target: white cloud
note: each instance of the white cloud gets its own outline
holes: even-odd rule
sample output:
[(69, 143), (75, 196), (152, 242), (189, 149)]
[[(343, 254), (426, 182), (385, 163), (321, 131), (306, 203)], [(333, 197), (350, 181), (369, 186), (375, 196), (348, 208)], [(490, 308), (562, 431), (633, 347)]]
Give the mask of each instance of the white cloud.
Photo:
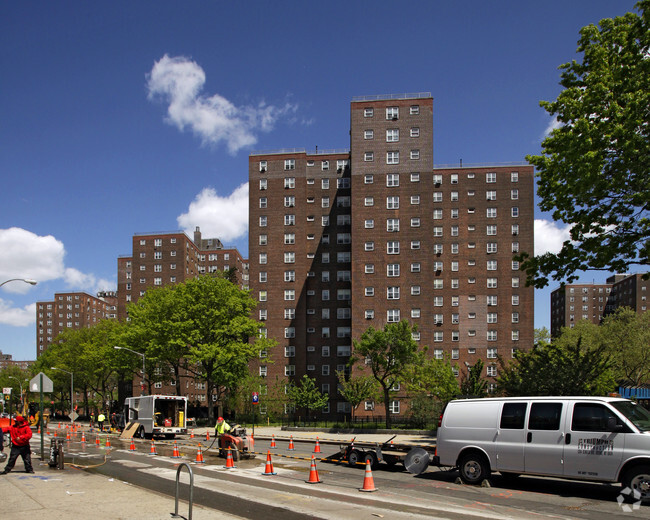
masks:
[[(27, 278), (34, 279), (40, 282), (61, 278), (64, 272), (64, 260), (65, 251), (63, 243), (52, 236), (39, 236), (29, 231), (17, 227), (6, 229), (0, 229), (0, 277), (2, 281), (14, 278)], [(3, 289), (8, 292), (21, 293), (27, 292), (31, 286), (24, 283), (15, 282), (4, 285)]]
[[(25, 279), (33, 279), (40, 283), (61, 279), (72, 290), (84, 290), (93, 294), (102, 289), (109, 290), (115, 286), (114, 282), (97, 278), (92, 274), (88, 274), (64, 265), (65, 249), (63, 242), (50, 235), (41, 236), (24, 229), (15, 227), (0, 230), (0, 283), (14, 278)], [(35, 312), (34, 303), (23, 307), (14, 307), (14, 302), (0, 299), (0, 323), (18, 326), (25, 326), (34, 322)], [(33, 289), (32, 285), (17, 281), (3, 285), (1, 290), (8, 293), (23, 294)]]
[(550, 136), (553, 130), (560, 128), (560, 127), (564, 125), (559, 121), (558, 121), (556, 116), (554, 116), (548, 123), (546, 128), (542, 137), (543, 139)]
[(256, 131), (270, 131), (278, 119), (286, 114), (296, 112), (297, 106), (288, 103), (281, 107), (261, 103), (256, 106), (236, 106), (218, 93), (209, 97), (201, 94), (206, 79), (205, 72), (197, 63), (184, 57), (171, 57), (165, 55), (155, 63), (151, 71), (147, 76), (148, 99), (160, 98), (169, 105), (167, 112), (167, 122), (175, 126), (182, 131), (188, 128), (206, 144), (217, 144), (222, 141), (226, 143), (230, 153), (234, 154), (241, 148), (253, 145), (257, 142)]
[(12, 302), (0, 299), (0, 324), (13, 325), (11, 326), (25, 327), (31, 325), (35, 322), (36, 314), (35, 316), (36, 304), (34, 303), (29, 304), (22, 308), (18, 308), (12, 307)]
[(214, 188), (204, 188), (190, 204), (187, 212), (177, 217), (177, 221), (180, 227), (191, 236), (196, 226), (200, 226), (203, 237), (218, 238), (225, 242), (244, 236), (248, 231), (248, 202), (249, 184), (245, 183), (236, 188), (233, 193), (226, 197), (219, 196)]
[(570, 225), (563, 225), (557, 222), (540, 219), (535, 219), (534, 225), (535, 241), (535, 255), (541, 255), (548, 252), (553, 253), (558, 253), (561, 249), (564, 242), (570, 239)]

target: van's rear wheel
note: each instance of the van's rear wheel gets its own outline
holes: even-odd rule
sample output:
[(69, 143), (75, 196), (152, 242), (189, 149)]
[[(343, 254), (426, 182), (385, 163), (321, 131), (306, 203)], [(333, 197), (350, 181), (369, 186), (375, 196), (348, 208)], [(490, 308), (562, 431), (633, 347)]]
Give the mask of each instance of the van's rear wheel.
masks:
[(475, 485), (479, 485), (484, 480), (489, 477), (490, 471), (488, 462), (483, 455), (476, 453), (468, 453), (460, 457), (459, 464), (460, 477), (466, 484)]
[(646, 502), (650, 501), (650, 465), (644, 465), (643, 464), (634, 466), (625, 472), (622, 482), (624, 488), (628, 488), (632, 491), (626, 496), (627, 501), (634, 502), (639, 501)]

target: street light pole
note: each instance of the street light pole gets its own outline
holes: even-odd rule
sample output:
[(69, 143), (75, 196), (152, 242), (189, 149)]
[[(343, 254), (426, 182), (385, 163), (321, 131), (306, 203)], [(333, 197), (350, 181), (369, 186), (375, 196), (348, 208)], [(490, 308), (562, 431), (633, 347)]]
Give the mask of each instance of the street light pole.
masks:
[(73, 373), (63, 369), (55, 367), (51, 367), (52, 370), (59, 370), (64, 372), (70, 375), (71, 377), (70, 397), (71, 405), (71, 411), (70, 415), (71, 419), (71, 422), (74, 423), (73, 413), (74, 414), (75, 413), (74, 408), (74, 396), (73, 392), (74, 382), (74, 378)]
[(6, 284), (7, 283), (14, 281), (22, 281), (31, 285), (35, 285), (38, 283), (37, 281), (32, 279), (14, 278), (15, 279), (10, 279), (0, 283), (0, 287)]
[(20, 400), (21, 412), (19, 413), (23, 413), (24, 404), (23, 397), (23, 392), (22, 381), (16, 377), (14, 376), (8, 376), (9, 378), (14, 379), (18, 381), (20, 386), (20, 392), (21, 392), (20, 396)]
[(126, 347), (114, 346), (114, 349), (122, 350), (126, 350), (142, 357), (142, 374), (141, 393), (142, 397), (146, 395), (145, 388), (145, 379), (146, 381), (145, 372), (145, 354), (135, 351)]

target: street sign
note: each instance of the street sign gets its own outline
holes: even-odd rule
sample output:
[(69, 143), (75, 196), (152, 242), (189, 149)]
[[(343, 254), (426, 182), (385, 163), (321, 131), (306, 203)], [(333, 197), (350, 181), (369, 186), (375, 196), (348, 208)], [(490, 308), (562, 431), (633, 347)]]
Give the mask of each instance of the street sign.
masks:
[(252, 395), (252, 404), (255, 405), (259, 404), (259, 395), (257, 392), (253, 392)]
[(70, 417), (72, 421), (76, 421), (76, 419), (80, 416), (74, 411), (71, 412)]
[(6, 395), (11, 395), (12, 391), (12, 387), (3, 387), (3, 394)]
[[(29, 385), (30, 391), (34, 392), (53, 393), (53, 381), (43, 373), (41, 372), (29, 381)], [(40, 379), (42, 375), (43, 387), (41, 390), (40, 386)]]

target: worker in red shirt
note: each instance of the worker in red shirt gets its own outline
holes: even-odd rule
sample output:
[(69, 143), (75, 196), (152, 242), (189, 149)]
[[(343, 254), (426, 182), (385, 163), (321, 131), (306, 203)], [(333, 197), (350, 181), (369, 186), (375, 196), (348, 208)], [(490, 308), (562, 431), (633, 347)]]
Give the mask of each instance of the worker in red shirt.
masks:
[(15, 423), (10, 428), (10, 433), (12, 444), (10, 455), (4, 470), (0, 474), (7, 474), (12, 470), (19, 455), (22, 457), (26, 473), (34, 473), (31, 461), (31, 450), (29, 442), (32, 436), (32, 432), (29, 425), (22, 416), (18, 415), (15, 419)]

